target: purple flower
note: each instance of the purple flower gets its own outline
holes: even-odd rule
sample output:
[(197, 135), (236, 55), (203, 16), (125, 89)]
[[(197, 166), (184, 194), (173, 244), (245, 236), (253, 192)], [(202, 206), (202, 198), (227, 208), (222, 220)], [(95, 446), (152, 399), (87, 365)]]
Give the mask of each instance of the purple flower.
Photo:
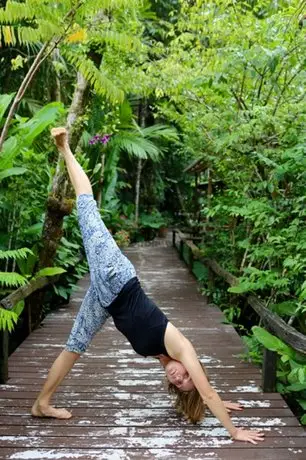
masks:
[(104, 145), (105, 145), (109, 142), (111, 135), (107, 134), (103, 135), (104, 136), (97, 134), (96, 135), (92, 137), (89, 141), (90, 146), (91, 145), (94, 145), (98, 143), (98, 142)]

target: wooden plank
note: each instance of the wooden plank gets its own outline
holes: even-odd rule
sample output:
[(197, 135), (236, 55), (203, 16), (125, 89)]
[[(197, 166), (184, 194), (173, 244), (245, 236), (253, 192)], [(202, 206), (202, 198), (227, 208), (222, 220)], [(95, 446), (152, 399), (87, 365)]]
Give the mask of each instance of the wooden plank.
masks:
[[(83, 396), (75, 394), (74, 396), (76, 400), (63, 397), (58, 397), (55, 399), (55, 403), (62, 406), (82, 408), (95, 406), (97, 408), (102, 408), (107, 409), (112, 408), (140, 408), (144, 407), (165, 408), (172, 409), (172, 403), (166, 398), (157, 400), (149, 395), (146, 397), (139, 394), (139, 398), (131, 398), (127, 399), (119, 398), (111, 398), (111, 393), (104, 397), (98, 398)], [(230, 397), (228, 400), (239, 402), (246, 408), (252, 408), (251, 414), (255, 415), (255, 408), (259, 414), (262, 415), (262, 408), (270, 408), (269, 410), (277, 408), (285, 408), (287, 407), (284, 401), (275, 400), (272, 405), (270, 401), (244, 400)], [(0, 399), (0, 409), (17, 407), (20, 408), (27, 408), (29, 412), (36, 394), (33, 391), (31, 399), (21, 399), (21, 397), (15, 398), (8, 397), (6, 398)], [(243, 413), (246, 414), (245, 410)]]
[[(149, 437), (142, 436), (138, 437), (131, 434), (131, 436), (115, 436), (117, 437), (99, 435), (98, 437), (63, 437), (58, 436), (54, 437), (50, 436), (46, 437), (40, 436), (0, 436), (1, 447), (40, 448), (69, 448), (72, 443), (74, 448), (80, 448), (84, 449), (97, 448), (101, 449), (120, 448), (128, 449), (135, 448), (160, 448), (167, 449), (171, 448), (182, 449), (218, 447), (225, 447), (229, 450), (235, 446), (235, 449), (245, 450), (254, 448), (250, 443), (236, 443), (227, 436), (205, 436), (205, 434), (188, 436), (166, 436), (166, 433), (161, 437), (147, 436)], [(288, 441), (286, 437), (269, 437), (268, 430), (266, 433), (265, 448), (288, 448)], [(302, 449), (306, 448), (306, 439), (302, 437), (291, 437), (290, 442), (291, 447), (297, 449)]]
[(201, 460), (205, 459), (216, 460), (235, 460), (239, 459), (248, 460), (280, 460), (305, 460), (305, 450), (288, 447), (287, 449), (263, 448), (256, 446), (252, 449), (247, 449), (243, 450), (236, 448), (229, 449), (225, 448), (214, 449), (213, 447), (196, 449), (168, 449), (158, 448), (148, 449), (144, 448), (140, 449), (120, 449), (116, 448), (112, 449), (75, 449), (73, 446), (68, 449), (62, 448), (45, 449), (39, 448), (23, 449), (5, 448), (0, 450), (0, 455), (2, 460), (70, 460), (151, 460), (172, 460), (176, 459), (181, 460)]
[[(172, 407), (169, 412), (169, 408), (158, 408), (154, 407), (146, 408), (122, 408), (118, 412), (117, 407), (110, 409), (106, 407), (102, 407), (97, 404), (90, 407), (81, 408), (77, 407), (73, 407), (73, 415), (77, 417), (82, 417), (82, 416), (90, 418), (94, 417), (109, 418), (118, 418), (123, 417), (129, 419), (134, 419), (139, 421), (143, 418), (155, 420), (159, 417), (165, 419), (168, 417), (177, 415)], [(289, 408), (261, 408), (255, 411), (253, 407), (251, 408), (246, 408), (242, 411), (235, 412), (235, 418), (240, 424), (240, 419), (243, 421), (253, 416), (274, 417), (282, 418), (291, 416), (291, 412)], [(27, 416), (29, 413), (28, 408), (21, 406), (16, 407), (7, 407), (5, 412), (7, 416)]]
[[(153, 428), (160, 427), (167, 428), (171, 426), (173, 428), (178, 428), (184, 425), (192, 426), (191, 424), (176, 416), (173, 410), (166, 418), (162, 419), (159, 417), (144, 420), (139, 417), (124, 417), (114, 416), (110, 418), (96, 417), (73, 416), (69, 421), (57, 420), (51, 420), (47, 418), (40, 419), (31, 417), (30, 415), (0, 415), (0, 427), (4, 426), (13, 425), (17, 426), (32, 425), (43, 427), (58, 427), (67, 426), (68, 422), (70, 426), (95, 426), (100, 427), (119, 426), (123, 427), (136, 426), (145, 426)], [(285, 417), (262, 417), (259, 413), (258, 416), (248, 417), (231, 417), (234, 423), (242, 427), (247, 427), (256, 429), (274, 426), (283, 427), (284, 436), (286, 436), (286, 427), (297, 427), (305, 434), (303, 429), (296, 418), (291, 416)], [(201, 426), (214, 427), (220, 427), (220, 423), (213, 417), (207, 417)]]
[[(195, 435), (199, 437), (203, 436), (208, 437), (212, 436), (226, 438), (227, 434), (226, 429), (219, 427), (212, 428), (206, 427), (190, 428), (183, 426), (177, 428), (169, 427), (158, 428), (144, 427), (124, 427), (110, 426), (104, 427), (72, 426), (62, 426), (60, 430), (55, 429), (52, 425), (43, 429), (39, 425), (13, 426), (1, 427), (1, 436), (17, 436), (44, 437), (68, 437), (72, 438), (77, 437), (81, 438), (100, 437), (128, 436), (160, 438), (164, 436), (174, 438), (184, 437), (193, 439)], [(268, 436), (277, 438), (283, 436), (283, 427), (271, 426), (263, 429)], [(294, 437), (305, 437), (305, 435), (299, 427), (286, 427), (286, 435)]]
[(8, 379), (8, 358), (9, 338), (8, 331), (0, 330), (0, 384), (6, 383)]

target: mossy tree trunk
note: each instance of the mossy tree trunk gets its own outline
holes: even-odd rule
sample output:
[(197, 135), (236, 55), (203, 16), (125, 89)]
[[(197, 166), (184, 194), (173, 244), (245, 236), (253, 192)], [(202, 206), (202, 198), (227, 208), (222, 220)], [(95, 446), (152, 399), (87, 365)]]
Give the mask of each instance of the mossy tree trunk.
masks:
[[(137, 172), (136, 176), (135, 193), (135, 225), (137, 228), (139, 221), (139, 213), (140, 193), (141, 175), (143, 167), (143, 162), (141, 158), (138, 158), (137, 163)], [(145, 98), (140, 104), (139, 106), (138, 121), (141, 128), (145, 128), (146, 122), (147, 104)]]

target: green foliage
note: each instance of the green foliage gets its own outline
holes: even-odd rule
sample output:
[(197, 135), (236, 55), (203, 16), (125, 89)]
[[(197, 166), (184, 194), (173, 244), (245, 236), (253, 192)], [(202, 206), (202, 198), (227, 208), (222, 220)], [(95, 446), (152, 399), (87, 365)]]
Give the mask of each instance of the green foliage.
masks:
[(67, 271), (59, 267), (45, 267), (37, 272), (36, 274), (35, 272), (35, 278), (43, 277), (48, 276), (52, 276), (64, 273)]
[(260, 327), (256, 326), (252, 327), (252, 331), (254, 335), (260, 343), (262, 343), (265, 347), (266, 348), (272, 351), (276, 351), (278, 353), (282, 355), (285, 355), (293, 357), (295, 354), (294, 350), (293, 350), (288, 346), (284, 344), (281, 340), (274, 336), (264, 329)]
[(17, 273), (4, 272), (0, 272), (0, 284), (5, 287), (18, 287), (27, 284), (27, 280), (21, 275)]
[(125, 230), (119, 230), (119, 231), (115, 233), (114, 238), (120, 248), (125, 248), (129, 246), (130, 242), (130, 238), (129, 233)]
[(4, 94), (0, 95), (0, 125), (1, 125), (3, 120), (2, 120), (6, 111), (10, 104), (12, 100), (15, 95), (14, 93), (10, 94)]
[(14, 325), (17, 324), (18, 319), (18, 315), (16, 313), (9, 311), (3, 310), (5, 309), (0, 308), (0, 331), (3, 330), (7, 330), (10, 332), (14, 329)]
[(4, 251), (0, 250), (0, 259), (7, 259), (14, 258), (15, 260), (22, 259), (26, 259), (29, 255), (33, 255), (33, 252), (28, 248), (19, 248), (21, 249), (10, 250)]
[(166, 225), (167, 225), (167, 221), (161, 214), (161, 213), (156, 210), (148, 214), (143, 213), (140, 215), (139, 222), (140, 226), (144, 228), (149, 227), (147, 228), (158, 229)]

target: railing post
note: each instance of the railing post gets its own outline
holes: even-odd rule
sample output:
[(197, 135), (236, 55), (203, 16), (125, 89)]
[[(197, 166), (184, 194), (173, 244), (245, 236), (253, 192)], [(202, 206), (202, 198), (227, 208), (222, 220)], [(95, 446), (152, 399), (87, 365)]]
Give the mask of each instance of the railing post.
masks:
[(188, 268), (191, 273), (192, 273), (193, 265), (193, 253), (192, 249), (188, 246)]
[(173, 230), (172, 233), (172, 245), (175, 249), (176, 245), (176, 230)]
[(183, 248), (184, 242), (181, 238), (180, 240), (180, 246), (179, 251), (180, 259), (183, 260)]
[(276, 389), (276, 381), (277, 359), (277, 353), (264, 348), (263, 364), (262, 369), (262, 386), (264, 392), (269, 392), (273, 393)]
[(7, 330), (1, 330), (0, 333), (0, 384), (2, 383), (3, 384), (7, 382), (8, 378), (8, 340), (9, 336)]

